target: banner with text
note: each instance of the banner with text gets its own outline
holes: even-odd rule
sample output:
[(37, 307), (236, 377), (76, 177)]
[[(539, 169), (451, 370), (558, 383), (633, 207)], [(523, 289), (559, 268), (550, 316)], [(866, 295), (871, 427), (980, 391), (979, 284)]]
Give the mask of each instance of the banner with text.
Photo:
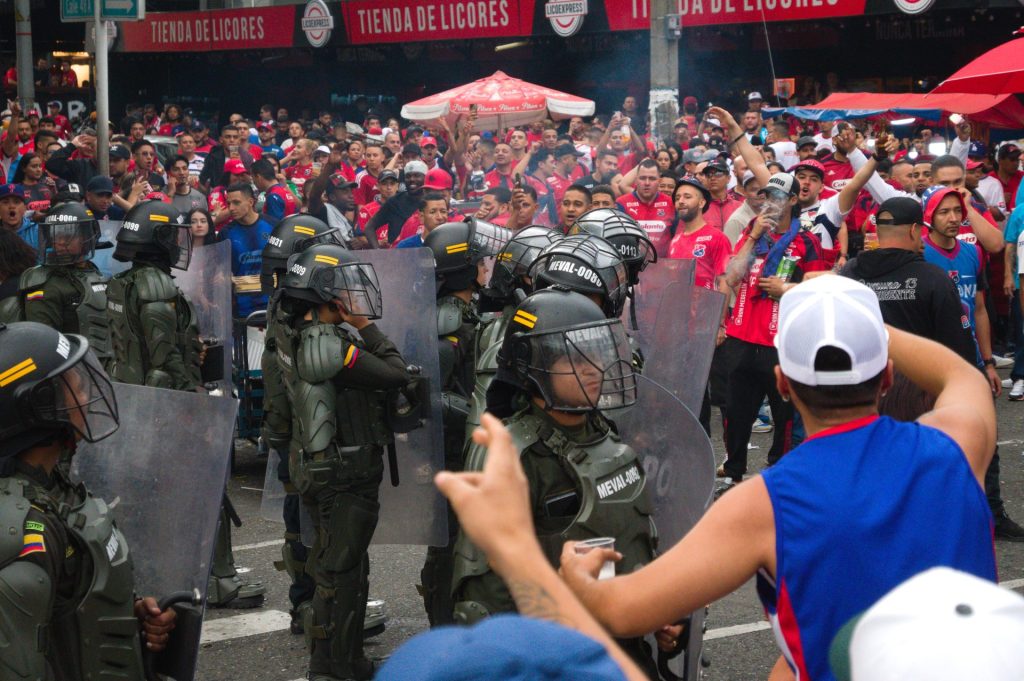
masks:
[(272, 7), (191, 12), (149, 13), (143, 21), (122, 23), (123, 50), (127, 52), (167, 52), (182, 51), (193, 52), (292, 47), (294, 42), (296, 5)]
[(531, 35), (534, 0), (354, 0), (341, 3), (349, 44), (364, 44), (482, 38), (518, 37)]
[[(865, 0), (678, 0), (677, 10), (681, 17), (681, 26), (688, 27), (721, 24), (761, 22), (763, 13), (765, 21), (773, 22), (808, 20), (863, 15), (865, 8)], [(604, 0), (610, 31), (649, 30), (651, 20), (649, 0)]]

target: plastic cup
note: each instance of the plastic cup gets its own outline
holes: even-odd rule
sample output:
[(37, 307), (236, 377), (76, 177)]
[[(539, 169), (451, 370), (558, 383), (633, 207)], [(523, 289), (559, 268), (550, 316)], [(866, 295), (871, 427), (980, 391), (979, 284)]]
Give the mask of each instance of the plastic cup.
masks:
[[(604, 548), (614, 550), (615, 546), (615, 539), (612, 537), (600, 537), (577, 542), (574, 546), (575, 553), (579, 555), (584, 555), (597, 548)], [(612, 579), (615, 575), (615, 563), (612, 561), (605, 561), (598, 576), (598, 580)]]

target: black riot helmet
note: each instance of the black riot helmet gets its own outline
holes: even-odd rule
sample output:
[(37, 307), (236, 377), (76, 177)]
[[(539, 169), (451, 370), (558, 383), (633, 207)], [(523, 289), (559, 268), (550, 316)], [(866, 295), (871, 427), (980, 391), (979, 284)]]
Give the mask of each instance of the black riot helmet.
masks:
[(522, 302), (509, 321), (499, 355), (495, 383), (502, 383), (543, 399), (545, 408), (565, 412), (585, 412), (626, 407), (636, 403), (637, 387), (628, 339), (620, 319), (607, 319), (601, 309), (584, 295), (557, 286), (536, 292)]
[(628, 280), (624, 261), (615, 247), (603, 238), (588, 234), (579, 234), (566, 237), (547, 247), (538, 255), (529, 272), (536, 290), (558, 285), (600, 300), (599, 304), (607, 317), (617, 317), (621, 314), (628, 292)]
[(465, 290), (474, 287), (479, 276), (478, 263), (486, 257), (494, 256), (512, 236), (511, 230), (474, 218), (469, 218), (464, 221), (445, 223), (432, 230), (424, 239), (424, 245), (432, 250), (434, 257), (437, 292), (441, 294)]
[(322, 221), (307, 214), (296, 214), (285, 218), (276, 224), (262, 252), (260, 281), (263, 294), (270, 294), (275, 290), (276, 285), (286, 270), (288, 259), (294, 254), (320, 243), (331, 243), (343, 246), (339, 229), (330, 227)]
[(149, 200), (136, 205), (127, 214), (117, 235), (117, 243), (113, 257), (121, 262), (142, 261), (187, 270), (192, 251), (192, 241), (189, 225), (185, 223), (184, 215), (170, 204), (155, 200)]
[(634, 286), (639, 283), (639, 275), (649, 263), (657, 261), (657, 254), (652, 242), (645, 231), (636, 220), (622, 211), (609, 208), (597, 208), (589, 211), (580, 216), (568, 231), (569, 235), (587, 233), (604, 238), (617, 248), (625, 263), (629, 279), (629, 285)]
[(93, 257), (100, 240), (100, 230), (98, 222), (91, 211), (82, 204), (74, 202), (66, 202), (55, 205), (48, 211), (45, 219), (39, 224), (38, 235), (38, 246), (40, 262), (45, 265), (68, 265), (89, 260)]
[(34, 322), (19, 322), (6, 325), (0, 323), (0, 459), (10, 457), (32, 447), (57, 438), (72, 440), (78, 437), (89, 442), (99, 441), (114, 432), (119, 426), (117, 406), (110, 381), (89, 347), (87, 339), (79, 335), (63, 334), (45, 325)]
[(563, 238), (563, 233), (543, 226), (530, 226), (516, 232), (500, 251), (496, 254), (494, 266), (488, 285), (481, 293), (481, 311), (489, 311), (513, 302), (515, 289), (520, 289), (527, 295), (533, 291), (532, 281), (528, 277), (530, 267), (539, 254), (547, 247)]
[(286, 297), (317, 304), (338, 300), (349, 314), (378, 320), (382, 313), (382, 295), (378, 279), (372, 264), (360, 262), (352, 252), (335, 244), (317, 244), (288, 258), (287, 270), (280, 280), (280, 286)]

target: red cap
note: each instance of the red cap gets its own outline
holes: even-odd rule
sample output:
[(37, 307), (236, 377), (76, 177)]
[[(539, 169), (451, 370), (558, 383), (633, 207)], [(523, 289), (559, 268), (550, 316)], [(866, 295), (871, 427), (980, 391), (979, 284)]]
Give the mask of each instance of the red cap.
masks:
[(420, 147), (423, 148), (429, 145), (431, 145), (435, 147), (439, 146), (437, 142), (436, 138), (428, 135), (424, 135), (421, 139), (420, 143)]
[(982, 161), (978, 160), (971, 160), (969, 159), (966, 163), (966, 170), (973, 170), (980, 167), (984, 165)]
[(683, 101), (684, 101), (684, 105), (687, 104), (697, 104), (698, 102), (697, 98), (693, 96), (686, 96)]
[(814, 159), (807, 159), (798, 163), (790, 169), (790, 172), (794, 174), (802, 169), (808, 169), (818, 173), (823, 180), (826, 173), (825, 168), (822, 163)]
[(384, 131), (378, 126), (373, 126), (367, 129), (367, 134), (376, 135), (381, 135)]
[(255, 126), (257, 131), (262, 131), (266, 130), (273, 131), (274, 127), (270, 122), (261, 121)]
[(224, 164), (224, 172), (234, 175), (246, 174), (248, 171), (245, 167), (243, 162), (239, 159), (227, 159)]
[(160, 201), (167, 204), (171, 204), (172, 202), (169, 196), (162, 192), (155, 191), (148, 194), (143, 198), (146, 200), (155, 200)]
[(429, 170), (425, 177), (423, 188), (433, 190), (451, 190), (453, 187), (453, 181), (452, 176), (442, 168), (436, 167), (433, 169)]

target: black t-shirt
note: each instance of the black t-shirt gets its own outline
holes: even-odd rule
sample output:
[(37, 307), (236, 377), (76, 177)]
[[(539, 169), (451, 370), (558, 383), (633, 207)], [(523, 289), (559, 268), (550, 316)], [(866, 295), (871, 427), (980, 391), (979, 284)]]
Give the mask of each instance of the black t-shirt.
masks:
[(393, 244), (399, 235), (404, 224), (419, 208), (423, 193), (413, 195), (406, 191), (402, 191), (381, 205), (380, 209), (370, 220), (363, 233), (375, 233), (378, 228), (386, 224), (388, 225), (388, 242)]

